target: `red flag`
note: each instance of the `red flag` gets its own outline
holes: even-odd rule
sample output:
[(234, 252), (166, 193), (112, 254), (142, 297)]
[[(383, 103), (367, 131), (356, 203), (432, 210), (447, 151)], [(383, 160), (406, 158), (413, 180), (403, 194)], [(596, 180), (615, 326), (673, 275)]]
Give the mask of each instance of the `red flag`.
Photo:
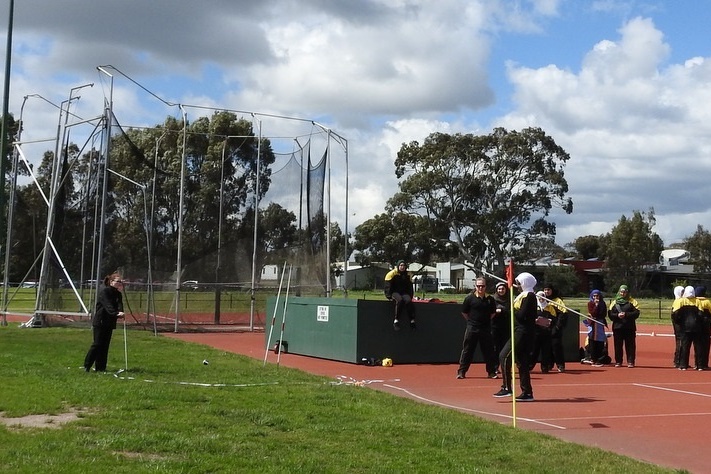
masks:
[(509, 288), (512, 288), (514, 283), (514, 273), (513, 260), (511, 259), (510, 258), (508, 266), (506, 267), (505, 272), (506, 277)]

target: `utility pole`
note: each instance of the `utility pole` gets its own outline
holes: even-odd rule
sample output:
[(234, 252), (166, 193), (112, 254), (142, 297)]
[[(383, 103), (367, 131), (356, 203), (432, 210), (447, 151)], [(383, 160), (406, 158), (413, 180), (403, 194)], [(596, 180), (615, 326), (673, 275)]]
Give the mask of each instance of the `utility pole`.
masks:
[[(9, 110), (9, 96), (11, 65), (12, 49), (13, 16), (14, 10), (14, 0), (10, 0), (9, 5), (9, 14), (6, 53), (3, 100), (2, 123), (0, 141), (0, 235), (5, 235), (6, 221), (6, 205), (5, 186), (6, 164), (8, 153), (8, 147), (7, 136), (9, 132), (9, 122), (8, 118)], [(8, 250), (3, 248), (0, 252), (0, 257)], [(6, 272), (7, 268), (2, 270)]]

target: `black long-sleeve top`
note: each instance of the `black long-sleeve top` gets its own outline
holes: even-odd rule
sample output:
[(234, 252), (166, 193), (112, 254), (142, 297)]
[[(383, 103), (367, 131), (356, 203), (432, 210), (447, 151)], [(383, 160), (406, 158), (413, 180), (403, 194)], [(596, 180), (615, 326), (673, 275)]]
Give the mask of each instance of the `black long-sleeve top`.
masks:
[(92, 319), (92, 326), (115, 329), (117, 324), (118, 313), (123, 311), (122, 295), (120, 291), (111, 286), (102, 286), (99, 292), (94, 315)]

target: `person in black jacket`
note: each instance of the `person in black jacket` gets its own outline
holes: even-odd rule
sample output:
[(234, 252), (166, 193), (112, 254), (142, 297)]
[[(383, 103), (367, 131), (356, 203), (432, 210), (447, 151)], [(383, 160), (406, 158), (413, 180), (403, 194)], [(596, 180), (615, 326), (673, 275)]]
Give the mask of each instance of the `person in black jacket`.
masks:
[(464, 379), (472, 361), (478, 343), (481, 349), (487, 372), (489, 378), (497, 378), (495, 357), (491, 335), (491, 321), (496, 311), (496, 304), (492, 296), (486, 293), (486, 280), (478, 277), (475, 282), (475, 289), (465, 297), (462, 308), (462, 315), (467, 321), (462, 350), (456, 379)]
[(697, 370), (709, 370), (709, 347), (711, 335), (711, 301), (706, 298), (706, 286), (699, 286), (695, 288), (696, 303), (699, 309), (699, 325), (697, 333), (697, 337), (695, 343), (695, 357)]
[(601, 366), (611, 362), (606, 358), (609, 357), (605, 352), (605, 347), (607, 339), (606, 331), (607, 323), (607, 306), (603, 298), (600, 290), (595, 289), (591, 291), (587, 307), (589, 318), (583, 319), (583, 324), (589, 328), (588, 334), (589, 356), (589, 363), (595, 366)]
[(414, 289), (412, 281), (407, 271), (407, 264), (402, 260), (397, 262), (396, 267), (387, 274), (385, 278), (385, 286), (384, 290), (387, 298), (395, 302), (395, 317), (393, 323), (394, 330), (400, 330), (400, 321), (404, 312), (408, 315), (411, 329), (416, 329), (414, 305), (413, 301), (414, 293)]
[[(519, 373), (521, 393), (515, 400), (519, 401), (533, 401), (534, 397), (531, 382), (529, 366), (537, 315), (537, 300), (534, 288), (537, 282), (534, 276), (524, 271), (515, 278), (521, 292), (516, 298), (513, 304), (514, 314), (514, 357)], [(512, 344), (510, 339), (502, 350), (499, 356), (500, 364), (502, 369), (503, 381), (500, 391), (496, 393), (493, 397), (510, 397), (512, 393)]]
[(106, 371), (108, 355), (112, 334), (117, 325), (117, 320), (124, 317), (122, 295), (123, 285), (120, 274), (114, 273), (104, 278), (103, 285), (99, 292), (95, 311), (92, 320), (93, 341), (85, 357), (84, 368), (88, 372), (94, 364), (96, 372)]
[(554, 317), (550, 328), (551, 332), (551, 341), (552, 357), (557, 369), (561, 373), (565, 371), (565, 358), (563, 346), (563, 333), (568, 320), (567, 308), (565, 304), (558, 293), (557, 289), (551, 284), (544, 284), (544, 295), (549, 301)]
[(609, 307), (609, 317), (612, 322), (615, 367), (621, 367), (623, 360), (623, 346), (627, 359), (627, 366), (631, 368), (635, 367), (636, 359), (636, 321), (640, 314), (639, 305), (635, 299), (630, 296), (627, 285), (621, 285), (619, 289), (613, 304)]
[[(682, 297), (674, 301), (672, 308), (672, 320), (677, 324), (681, 331), (678, 356), (679, 370), (687, 370), (689, 366), (690, 350), (692, 345), (697, 339), (698, 331), (702, 315), (699, 310), (695, 295), (695, 289), (691, 286), (687, 286), (684, 290)], [(697, 362), (696, 368), (698, 368), (698, 357), (699, 347), (695, 344), (695, 358)]]
[(511, 318), (510, 313), (510, 296), (507, 283), (499, 282), (496, 286), (496, 291), (493, 296), (496, 306), (496, 310), (491, 322), (491, 329), (494, 352), (496, 359), (495, 373), (498, 373), (499, 367), (498, 355), (511, 336), (510, 322)]
[(546, 299), (544, 291), (538, 291), (536, 294), (538, 306), (536, 323), (535, 327), (532, 347), (529, 362), (529, 370), (533, 371), (540, 358), (541, 366), (541, 373), (548, 374), (553, 367), (553, 359), (552, 338), (551, 333), (553, 322), (555, 318), (555, 309)]

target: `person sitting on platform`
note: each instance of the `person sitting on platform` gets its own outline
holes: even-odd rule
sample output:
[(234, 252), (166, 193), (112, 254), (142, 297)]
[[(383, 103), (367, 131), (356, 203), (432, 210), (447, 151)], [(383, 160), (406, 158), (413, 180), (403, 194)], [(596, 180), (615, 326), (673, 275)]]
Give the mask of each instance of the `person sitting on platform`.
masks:
[(412, 281), (407, 271), (407, 266), (404, 260), (397, 261), (397, 266), (385, 276), (385, 296), (390, 300), (395, 301), (395, 317), (393, 322), (393, 326), (396, 331), (400, 329), (400, 319), (405, 311), (410, 321), (410, 329), (416, 329), (414, 305), (413, 302), (414, 290)]

